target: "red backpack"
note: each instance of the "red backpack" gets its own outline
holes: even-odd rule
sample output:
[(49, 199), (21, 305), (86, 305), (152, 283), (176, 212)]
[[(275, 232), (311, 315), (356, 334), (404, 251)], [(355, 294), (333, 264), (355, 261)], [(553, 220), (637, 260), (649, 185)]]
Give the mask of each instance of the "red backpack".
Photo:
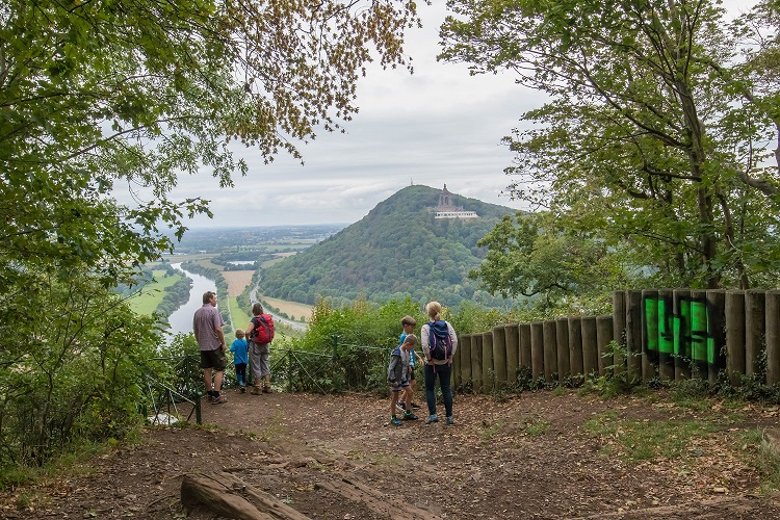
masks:
[(271, 315), (267, 314), (261, 314), (252, 318), (252, 322), (254, 326), (250, 336), (250, 340), (259, 345), (271, 343), (275, 333), (273, 320)]

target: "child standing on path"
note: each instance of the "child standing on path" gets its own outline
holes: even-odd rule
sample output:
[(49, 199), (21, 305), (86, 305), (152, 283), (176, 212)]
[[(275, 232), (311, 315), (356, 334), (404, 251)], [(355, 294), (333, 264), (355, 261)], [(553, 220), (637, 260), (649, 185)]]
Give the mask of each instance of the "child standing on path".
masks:
[(230, 350), (233, 354), (233, 357), (237, 384), (239, 385), (240, 391), (243, 394), (246, 390), (246, 370), (248, 359), (248, 343), (244, 337), (245, 335), (243, 330), (238, 329), (235, 332), (236, 339), (231, 344)]
[[(405, 337), (404, 342), (393, 350), (391, 354), (391, 359), (388, 368), (388, 381), (391, 387), (391, 400), (390, 407), (391, 419), (390, 421), (393, 426), (401, 426), (401, 421), (396, 415), (396, 407), (399, 401), (400, 394), (405, 392), (405, 403), (411, 402), (409, 377), (409, 366), (410, 352), (417, 342), (416, 335), (410, 334)], [(419, 418), (412, 412), (410, 407), (406, 405), (403, 420), (415, 420)]]
[[(420, 406), (413, 402), (416, 389), (416, 383), (415, 370), (417, 363), (424, 364), (423, 358), (418, 355), (412, 347), (409, 359), (409, 376), (410, 388), (408, 392), (409, 397), (408, 399), (412, 409)], [(408, 335), (412, 334), (416, 325), (416, 320), (412, 316), (406, 315), (401, 319), (402, 329), (399, 339), (399, 345), (403, 344), (405, 339)], [(405, 399), (398, 402), (398, 406), (401, 411), (405, 410)]]

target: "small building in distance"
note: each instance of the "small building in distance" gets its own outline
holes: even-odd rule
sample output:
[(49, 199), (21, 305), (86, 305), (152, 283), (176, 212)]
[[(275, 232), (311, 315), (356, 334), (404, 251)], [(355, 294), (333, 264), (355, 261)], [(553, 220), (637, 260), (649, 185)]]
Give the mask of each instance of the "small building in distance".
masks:
[(474, 211), (467, 211), (462, 207), (453, 205), (453, 196), (447, 189), (445, 183), (439, 198), (438, 206), (434, 210), (435, 214), (434, 219), (476, 219), (480, 216)]

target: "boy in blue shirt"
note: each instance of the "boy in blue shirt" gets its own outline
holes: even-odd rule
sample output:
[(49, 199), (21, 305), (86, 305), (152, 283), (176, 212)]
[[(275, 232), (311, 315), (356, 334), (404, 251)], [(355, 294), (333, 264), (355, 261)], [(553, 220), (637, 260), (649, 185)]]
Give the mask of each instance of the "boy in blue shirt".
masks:
[[(410, 390), (409, 375), (409, 366), (410, 352), (417, 341), (416, 335), (410, 334), (405, 337), (402, 344), (395, 348), (391, 354), (391, 359), (388, 368), (388, 381), (391, 387), (391, 401), (390, 405), (391, 419), (390, 423), (394, 426), (401, 426), (401, 421), (396, 415), (396, 411), (401, 393), (406, 393), (406, 402), (410, 402), (412, 397), (408, 395)], [(412, 412), (410, 407), (405, 408), (403, 418), (405, 420), (415, 420), (419, 418)]]
[(248, 342), (244, 338), (245, 334), (243, 330), (238, 329), (235, 333), (236, 339), (231, 343), (230, 350), (233, 354), (234, 363), (236, 375), (236, 381), (240, 388), (240, 392), (243, 393), (246, 391), (246, 370), (248, 359)]
[[(405, 401), (407, 397), (412, 409), (420, 406), (413, 402), (413, 399), (416, 388), (415, 368), (418, 361), (422, 365), (424, 361), (413, 349), (410, 351), (409, 366), (409, 376), (410, 388), (408, 392), (408, 396), (398, 402), (398, 409), (403, 412), (406, 408)], [(412, 334), (416, 325), (416, 320), (411, 316), (407, 315), (402, 318), (401, 322), (403, 330), (399, 338), (399, 345), (403, 344), (404, 340), (408, 335)]]

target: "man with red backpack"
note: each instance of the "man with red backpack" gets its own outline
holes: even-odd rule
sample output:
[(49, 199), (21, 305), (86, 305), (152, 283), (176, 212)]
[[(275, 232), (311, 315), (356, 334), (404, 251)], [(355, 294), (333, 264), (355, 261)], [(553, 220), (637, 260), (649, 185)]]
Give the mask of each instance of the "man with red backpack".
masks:
[(249, 359), (254, 381), (251, 393), (257, 395), (264, 393), (271, 393), (270, 379), (271, 379), (269, 360), (270, 351), (269, 347), (274, 335), (274, 327), (272, 315), (264, 313), (261, 303), (255, 303), (252, 308), (253, 317), (245, 333), (249, 340)]

